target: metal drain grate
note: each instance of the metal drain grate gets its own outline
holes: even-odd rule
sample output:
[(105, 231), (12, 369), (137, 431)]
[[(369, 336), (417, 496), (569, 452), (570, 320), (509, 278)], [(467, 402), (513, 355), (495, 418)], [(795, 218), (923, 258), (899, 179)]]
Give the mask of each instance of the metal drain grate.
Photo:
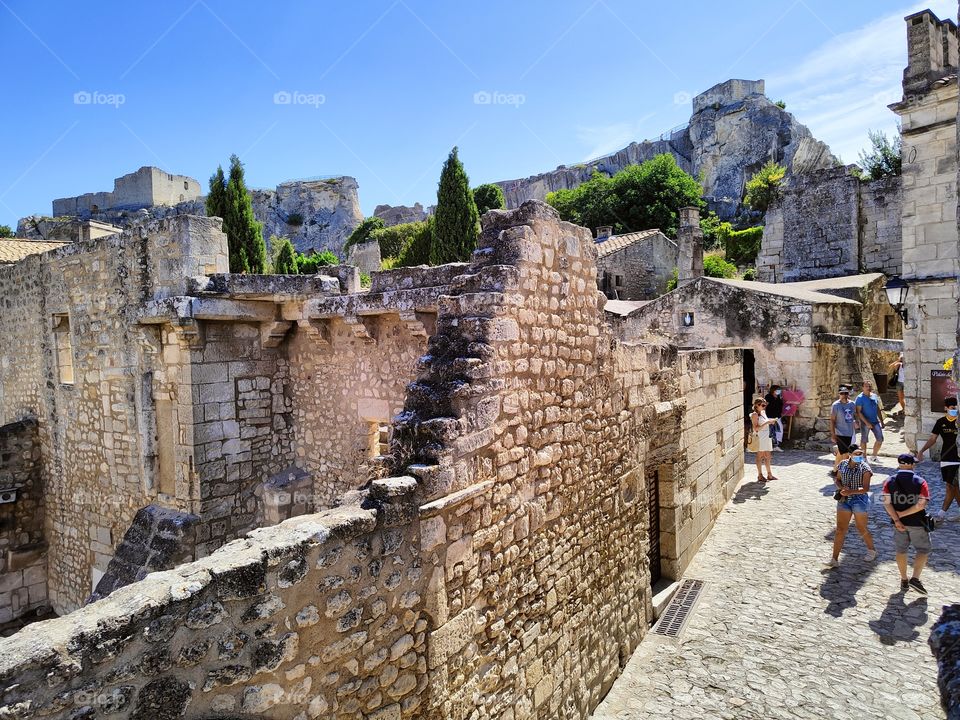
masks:
[(677, 591), (653, 629), (653, 633), (672, 638), (677, 638), (685, 626), (693, 608), (700, 595), (704, 585), (704, 581), (688, 579), (682, 581)]

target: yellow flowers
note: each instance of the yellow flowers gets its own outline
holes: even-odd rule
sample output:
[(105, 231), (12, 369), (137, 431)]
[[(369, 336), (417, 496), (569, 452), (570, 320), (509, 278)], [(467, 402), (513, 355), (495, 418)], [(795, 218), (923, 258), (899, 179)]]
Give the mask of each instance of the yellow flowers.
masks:
[(946, 370), (951, 370), (953, 367), (954, 362), (954, 358), (950, 356), (943, 364), (943, 369)]

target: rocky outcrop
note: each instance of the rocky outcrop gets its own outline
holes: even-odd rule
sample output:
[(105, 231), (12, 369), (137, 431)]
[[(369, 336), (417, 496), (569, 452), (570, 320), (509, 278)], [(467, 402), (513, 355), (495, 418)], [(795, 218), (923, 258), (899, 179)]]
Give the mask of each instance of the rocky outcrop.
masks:
[(809, 130), (790, 114), (764, 96), (764, 81), (728, 80), (693, 98), (693, 113), (687, 125), (663, 135), (657, 140), (631, 144), (618, 152), (576, 166), (560, 166), (555, 170), (526, 178), (497, 182), (504, 191), (508, 207), (515, 207), (530, 199), (544, 199), (548, 192), (576, 187), (597, 172), (610, 175), (632, 164), (640, 163), (662, 153), (671, 153), (681, 168), (702, 179), (705, 196), (713, 210), (726, 219), (735, 215), (741, 204), (745, 182), (762, 165), (771, 160), (784, 164), (790, 173), (800, 173), (839, 164), (826, 145), (813, 137)]
[(354, 178), (346, 176), (321, 180), (298, 180), (282, 183), (274, 190), (255, 190), (251, 192), (255, 217), (264, 224), (263, 233), (265, 240), (274, 235), (288, 237), (298, 251), (305, 252), (311, 250), (330, 250), (339, 255), (347, 238), (363, 220), (358, 197), (358, 183)]
[(384, 204), (376, 206), (374, 212), (374, 216), (380, 218), (386, 226), (391, 226), (408, 223), (424, 221), (432, 214), (433, 210), (432, 206), (425, 209), (420, 203), (416, 203), (412, 206), (393, 206)]

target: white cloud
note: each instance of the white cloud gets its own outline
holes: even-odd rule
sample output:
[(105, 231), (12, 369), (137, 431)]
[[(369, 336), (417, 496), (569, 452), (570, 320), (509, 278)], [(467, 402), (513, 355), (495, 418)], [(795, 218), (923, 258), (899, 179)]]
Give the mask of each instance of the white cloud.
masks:
[(589, 149), (582, 161), (588, 161), (617, 151), (644, 136), (645, 122), (657, 114), (652, 112), (645, 115), (635, 122), (622, 122), (599, 126), (581, 126), (577, 128), (577, 139)]
[(785, 101), (788, 109), (820, 139), (828, 143), (834, 153), (848, 163), (856, 161), (860, 150), (867, 145), (867, 131), (873, 128), (895, 133), (897, 117), (886, 107), (901, 98), (902, 71), (906, 63), (906, 15), (929, 8), (941, 19), (956, 17), (957, 4), (950, 0), (932, 0), (916, 4), (872, 22), (857, 30), (835, 36), (802, 59), (792, 70), (767, 79), (767, 96)]

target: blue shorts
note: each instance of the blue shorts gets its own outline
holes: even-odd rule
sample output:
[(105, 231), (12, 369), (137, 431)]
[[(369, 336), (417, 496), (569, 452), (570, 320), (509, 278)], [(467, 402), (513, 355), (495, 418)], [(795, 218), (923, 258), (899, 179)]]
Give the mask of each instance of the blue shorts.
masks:
[(873, 424), (865, 423), (861, 423), (860, 443), (866, 454), (866, 445), (871, 431), (872, 431), (876, 442), (882, 442), (884, 439), (882, 426), (878, 422)]
[(870, 505), (870, 499), (869, 494), (863, 493), (842, 498), (837, 504), (837, 510), (855, 513), (868, 513)]

